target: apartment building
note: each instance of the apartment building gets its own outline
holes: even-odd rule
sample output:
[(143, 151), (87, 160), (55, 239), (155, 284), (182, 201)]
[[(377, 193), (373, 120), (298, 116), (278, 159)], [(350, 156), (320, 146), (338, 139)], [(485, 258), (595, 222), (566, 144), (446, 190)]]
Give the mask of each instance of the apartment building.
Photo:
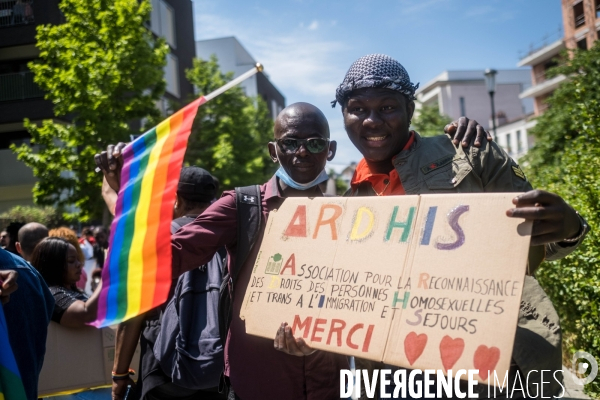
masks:
[(594, 42), (600, 38), (600, 0), (562, 0), (562, 9), (564, 32), (564, 38), (566, 47), (571, 49), (578, 48), (585, 50), (590, 48)]
[(542, 114), (547, 107), (546, 100), (552, 93), (566, 78), (561, 75), (551, 78), (547, 78), (547, 71), (561, 62), (561, 52), (566, 49), (578, 49), (588, 50), (600, 36), (600, 0), (562, 0), (563, 31), (547, 44), (546, 40), (541, 47), (533, 48), (519, 61), (518, 66), (531, 66), (532, 86), (520, 94), (521, 99), (530, 98), (534, 100), (534, 112), (536, 116)]
[[(43, 98), (44, 94), (33, 82), (33, 74), (26, 65), (40, 56), (36, 44), (36, 27), (41, 24), (59, 24), (65, 21), (59, 9), (59, 0), (0, 0), (0, 213), (16, 205), (33, 205), (32, 190), (35, 179), (30, 169), (16, 159), (9, 147), (12, 143), (18, 144), (29, 141), (29, 136), (23, 125), (23, 119), (27, 118), (35, 122), (54, 118), (52, 104)], [(192, 4), (191, 0), (152, 0), (152, 15), (146, 26), (158, 36), (164, 37), (170, 49), (165, 70), (166, 92), (159, 105), (165, 112), (170, 100), (185, 100), (193, 96), (193, 87), (185, 78), (184, 70), (192, 67), (192, 61), (195, 56)], [(67, 117), (64, 122), (69, 122)]]
[[(234, 72), (234, 78), (246, 72), (256, 64), (256, 60), (252, 56), (235, 37), (220, 38), (205, 40), (200, 40), (196, 42), (196, 53), (199, 58), (207, 60), (214, 54), (217, 57), (220, 69), (223, 73)], [(278, 114), (285, 106), (285, 98), (281, 93), (269, 79), (268, 75), (264, 72), (260, 72), (239, 84), (247, 95), (252, 97), (261, 96), (267, 105), (269, 110), (270, 115), (274, 120)]]
[(535, 126), (535, 117), (541, 115), (547, 108), (546, 100), (560, 84), (566, 80), (566, 76), (560, 75), (550, 78), (547, 74), (549, 69), (563, 62), (561, 54), (565, 49), (575, 49), (588, 50), (600, 37), (600, 0), (562, 0), (562, 23), (563, 29), (552, 35), (547, 36), (538, 46), (532, 46), (517, 65), (521, 67), (531, 67), (531, 86), (525, 89), (519, 96), (522, 100), (533, 99), (534, 111), (531, 115), (527, 115), (522, 119), (498, 126), (496, 140), (513, 158), (517, 159), (526, 153), (533, 144), (533, 138), (528, 134), (529, 130)]
[[(416, 95), (418, 101), (417, 106), (437, 104), (441, 113), (455, 119), (464, 116), (477, 120), (481, 125), (489, 129), (491, 125), (491, 106), (489, 94), (485, 85), (484, 70), (473, 70), (471, 71), (445, 71), (428, 82), (417, 90)], [(530, 72), (525, 69), (498, 70), (496, 77), (495, 107), (497, 116), (506, 121), (519, 119), (528, 114), (532, 111), (532, 101), (528, 99), (520, 100), (518, 94), (530, 86)]]

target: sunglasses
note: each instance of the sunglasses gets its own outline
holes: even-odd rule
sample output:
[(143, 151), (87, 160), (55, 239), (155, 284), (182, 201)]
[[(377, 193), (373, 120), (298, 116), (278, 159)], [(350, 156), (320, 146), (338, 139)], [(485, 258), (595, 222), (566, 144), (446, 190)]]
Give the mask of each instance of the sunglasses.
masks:
[(275, 140), (282, 151), (288, 153), (295, 153), (303, 144), (310, 153), (316, 154), (322, 152), (328, 147), (329, 139), (317, 138), (302, 139), (288, 138)]

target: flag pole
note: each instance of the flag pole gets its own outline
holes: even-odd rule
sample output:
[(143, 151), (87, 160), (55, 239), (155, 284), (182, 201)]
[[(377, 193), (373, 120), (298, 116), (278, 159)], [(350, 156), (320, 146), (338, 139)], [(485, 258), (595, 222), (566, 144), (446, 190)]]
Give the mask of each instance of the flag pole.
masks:
[(262, 72), (264, 68), (261, 63), (256, 63), (256, 65), (250, 70), (229, 82), (223, 86), (205, 96), (204, 97), (207, 102), (214, 98), (223, 93), (229, 89), (245, 80), (259, 72)]

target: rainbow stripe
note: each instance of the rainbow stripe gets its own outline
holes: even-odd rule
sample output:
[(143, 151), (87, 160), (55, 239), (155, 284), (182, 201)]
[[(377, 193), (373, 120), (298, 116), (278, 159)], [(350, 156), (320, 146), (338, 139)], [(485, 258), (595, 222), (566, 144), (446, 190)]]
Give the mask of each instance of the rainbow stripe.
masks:
[(0, 303), (0, 400), (27, 400), (24, 388), (16, 362), (9, 342), (7, 326), (2, 305)]
[(121, 183), (109, 243), (109, 249), (102, 274), (103, 285), (99, 300), (97, 320), (91, 325), (102, 327), (118, 323), (141, 314), (164, 303), (167, 299), (171, 283), (171, 256), (170, 229), (177, 186), (189, 135), (198, 107), (207, 101), (202, 96), (138, 138), (123, 150), (123, 168), (121, 174)]

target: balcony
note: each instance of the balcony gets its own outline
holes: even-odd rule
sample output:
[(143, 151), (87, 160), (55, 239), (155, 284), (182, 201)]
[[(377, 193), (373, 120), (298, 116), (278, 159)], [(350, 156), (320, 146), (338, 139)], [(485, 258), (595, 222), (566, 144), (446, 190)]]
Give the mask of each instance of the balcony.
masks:
[(42, 98), (44, 96), (44, 92), (34, 83), (33, 77), (33, 73), (29, 71), (17, 73), (7, 74), (0, 75), (0, 102), (38, 98)]
[(559, 75), (552, 78), (530, 87), (519, 94), (519, 98), (522, 99), (529, 97), (534, 98), (551, 93), (553, 91), (563, 82), (568, 79), (563, 75)]
[(520, 67), (525, 66), (534, 66), (538, 64), (543, 63), (551, 59), (557, 55), (566, 48), (563, 38), (562, 37), (552, 43), (544, 45), (543, 47), (532, 50), (516, 64)]
[(544, 65), (545, 69), (542, 71), (538, 73), (534, 74), (533, 79), (533, 83), (532, 81), (533, 86), (541, 84), (552, 78), (548, 78), (548, 71), (552, 68), (562, 66), (566, 65), (564, 64), (566, 63), (562, 60), (554, 61), (555, 60), (550, 60)]
[(585, 21), (584, 2), (582, 1), (579, 2), (572, 7), (574, 21), (575, 29), (576, 29), (581, 26), (585, 25)]
[(22, 25), (32, 24), (34, 21), (34, 15), (33, 0), (0, 0), (0, 28)]

